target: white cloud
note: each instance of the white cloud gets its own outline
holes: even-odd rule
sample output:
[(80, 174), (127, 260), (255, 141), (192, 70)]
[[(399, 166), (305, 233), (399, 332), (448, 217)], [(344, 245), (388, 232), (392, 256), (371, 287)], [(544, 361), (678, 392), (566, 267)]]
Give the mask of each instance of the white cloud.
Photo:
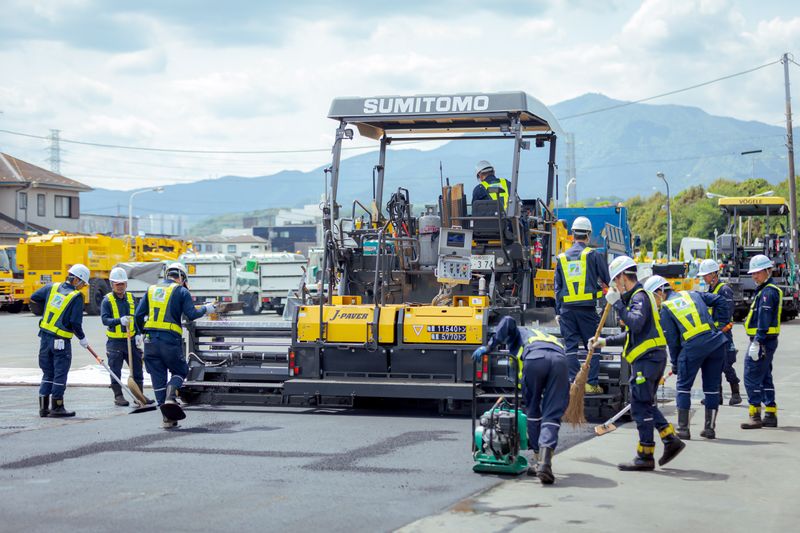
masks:
[(163, 48), (152, 48), (135, 52), (117, 54), (111, 57), (108, 62), (108, 66), (110, 70), (116, 73), (134, 75), (159, 73), (164, 72), (167, 62), (167, 55)]

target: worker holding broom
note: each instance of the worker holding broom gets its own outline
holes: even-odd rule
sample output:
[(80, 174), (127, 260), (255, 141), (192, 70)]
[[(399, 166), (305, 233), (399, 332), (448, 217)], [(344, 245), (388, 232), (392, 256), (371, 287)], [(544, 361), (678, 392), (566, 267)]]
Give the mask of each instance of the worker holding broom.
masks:
[(678, 424), (677, 435), (683, 440), (691, 439), (689, 424), (691, 401), (691, 388), (699, 371), (702, 376), (702, 385), (705, 397), (705, 424), (700, 436), (709, 439), (715, 439), (715, 424), (719, 404), (722, 369), (728, 346), (728, 339), (714, 327), (711, 310), (718, 310), (723, 315), (730, 315), (727, 299), (713, 293), (690, 291), (673, 291), (670, 284), (661, 276), (655, 275), (648, 278), (644, 284), (645, 290), (654, 296), (660, 309), (660, 318), (669, 349), (670, 360), (673, 373), (677, 374), (677, 394)]
[(552, 484), (555, 480), (552, 469), (552, 460), (558, 441), (561, 419), (569, 401), (568, 365), (563, 347), (557, 338), (537, 330), (518, 328), (516, 321), (512, 318), (507, 316), (502, 318), (494, 334), (487, 347), (480, 346), (473, 354), (473, 358), (477, 360), (500, 344), (505, 344), (510, 354), (516, 354), (527, 418), (528, 443), (534, 454), (528, 470), (528, 475), (537, 476), (543, 484)]
[[(602, 289), (609, 285), (608, 265), (601, 255), (588, 246), (592, 230), (591, 222), (587, 217), (576, 217), (571, 227), (574, 244), (558, 256), (554, 281), (556, 319), (565, 342), (566, 352), (569, 363), (569, 380), (573, 382), (581, 367), (578, 357), (578, 349), (582, 346), (588, 349), (588, 343), (594, 336), (600, 320), (596, 310), (597, 300), (603, 296)], [(588, 378), (585, 387), (585, 394), (600, 394), (604, 392), (599, 383), (600, 359), (596, 356), (590, 360)]]
[[(135, 309), (133, 296), (127, 289), (128, 278), (124, 269), (117, 267), (111, 270), (109, 278), (112, 286), (112, 291), (106, 295), (101, 304), (101, 321), (107, 328), (106, 333), (107, 337), (106, 350), (109, 367), (116, 376), (120, 378), (123, 362), (129, 361), (128, 347), (131, 346), (130, 371), (139, 390), (143, 391), (142, 347), (142, 337), (139, 330), (136, 330), (133, 319)], [(114, 401), (116, 406), (129, 406), (128, 402), (123, 395), (121, 385), (111, 377), (111, 388), (114, 394)], [(136, 341), (132, 346), (128, 341), (128, 337), (133, 336), (136, 331)], [(153, 403), (149, 398), (147, 403)]]
[(621, 256), (614, 259), (609, 266), (612, 287), (606, 295), (607, 302), (613, 307), (624, 324), (624, 330), (619, 335), (594, 339), (593, 344), (595, 349), (608, 345), (623, 345), (623, 357), (631, 365), (630, 380), (631, 411), (639, 433), (639, 442), (636, 455), (631, 462), (619, 464), (618, 469), (625, 471), (650, 471), (655, 469), (654, 453), (655, 449), (654, 428), (658, 430), (665, 449), (658, 462), (661, 467), (674, 459), (686, 446), (675, 434), (674, 429), (657, 407), (656, 398), (657, 390), (666, 366), (666, 340), (660, 324), (659, 314), (654, 298), (644, 290), (638, 279), (636, 262), (628, 256)]
[[(146, 368), (151, 377), (153, 389), (163, 418), (162, 428), (169, 429), (177, 427), (179, 420), (185, 417), (177, 402), (177, 392), (188, 374), (188, 365), (183, 354), (182, 345), (182, 315), (191, 321), (216, 310), (215, 303), (208, 303), (198, 309), (194, 306), (190, 292), (186, 287), (187, 273), (183, 264), (176, 262), (168, 265), (165, 274), (165, 281), (149, 287), (147, 292), (140, 301), (136, 309), (134, 317), (137, 330), (145, 332), (144, 349)], [(172, 374), (168, 382), (168, 373)]]

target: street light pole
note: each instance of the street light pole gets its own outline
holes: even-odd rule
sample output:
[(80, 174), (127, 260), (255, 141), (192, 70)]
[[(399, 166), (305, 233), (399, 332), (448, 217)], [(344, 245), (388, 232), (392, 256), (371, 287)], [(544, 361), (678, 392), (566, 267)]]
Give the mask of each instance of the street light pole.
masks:
[(131, 239), (131, 246), (133, 243), (133, 230), (132, 226), (133, 210), (133, 198), (138, 195), (144, 193), (151, 192), (155, 192), (159, 193), (163, 192), (164, 188), (159, 186), (157, 187), (136, 191), (131, 194), (129, 198), (128, 228), (128, 234)]
[(755, 179), (755, 154), (762, 153), (762, 149), (758, 149), (756, 150), (744, 151), (739, 154), (742, 155), (751, 155), (752, 169), (751, 179)]
[(668, 181), (667, 181), (663, 172), (658, 172), (657, 177), (662, 180), (663, 180), (666, 186), (667, 196), (667, 228), (668, 232), (667, 245), (667, 257), (668, 263), (672, 258), (672, 219), (671, 215), (670, 194)]
[(793, 144), (793, 132), (790, 88), (789, 75), (789, 58), (788, 53), (784, 53), (782, 60), (784, 66), (786, 122), (787, 138), (788, 166), (789, 176), (788, 176), (790, 196), (790, 238), (792, 255), (796, 258), (798, 250), (797, 227), (796, 183), (796, 179)]

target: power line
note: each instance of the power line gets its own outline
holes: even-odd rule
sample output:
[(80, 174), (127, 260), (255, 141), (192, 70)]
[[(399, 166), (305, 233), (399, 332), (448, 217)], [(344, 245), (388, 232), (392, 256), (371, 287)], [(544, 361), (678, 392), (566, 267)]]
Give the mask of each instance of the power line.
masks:
[(782, 62), (779, 59), (772, 62), (746, 70), (697, 84), (687, 87), (648, 97), (615, 105), (563, 117), (556, 117), (560, 120), (565, 120), (620, 108), (680, 93), (736, 77), (751, 73)]

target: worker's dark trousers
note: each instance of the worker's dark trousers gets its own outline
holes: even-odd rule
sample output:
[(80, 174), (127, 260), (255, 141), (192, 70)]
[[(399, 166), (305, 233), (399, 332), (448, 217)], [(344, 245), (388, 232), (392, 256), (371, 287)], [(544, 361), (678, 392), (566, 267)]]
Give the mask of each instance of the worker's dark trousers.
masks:
[(723, 364), (727, 356), (728, 344), (726, 343), (710, 351), (697, 351), (682, 350), (678, 358), (677, 392), (676, 403), (678, 409), (691, 409), (691, 389), (698, 372), (702, 370), (702, 386), (705, 397), (704, 404), (706, 409), (717, 409), (720, 402), (720, 392)]
[(631, 366), (631, 376), (629, 381), (631, 402), (631, 415), (636, 423), (639, 435), (639, 441), (642, 446), (655, 446), (654, 429), (662, 430), (670, 425), (657, 406), (656, 399), (656, 393), (666, 365), (666, 352), (662, 350), (657, 350), (646, 353), (635, 360)]
[[(124, 363), (128, 363), (127, 341), (115, 339), (107, 341), (106, 349), (108, 364), (112, 372), (121, 379), (121, 371)], [(141, 389), (143, 385), (142, 356), (142, 352), (136, 347), (132, 340), (131, 347), (133, 368), (129, 368), (132, 374), (133, 379)], [(113, 390), (116, 396), (122, 394), (120, 385), (112, 378), (110, 378), (112, 391)]]
[[(184, 358), (181, 344), (172, 344), (158, 340), (151, 341), (145, 338), (144, 360), (146, 368), (150, 376), (156, 399), (158, 405), (163, 404), (166, 398), (166, 388), (168, 384), (178, 389), (182, 384), (188, 374), (188, 364)], [(168, 381), (168, 371), (171, 375)]]
[(763, 403), (765, 406), (772, 407), (776, 406), (775, 399), (775, 389), (772, 375), (773, 357), (778, 345), (778, 336), (769, 337), (761, 344), (760, 357), (756, 362), (748, 356), (745, 356), (744, 367), (744, 382), (749, 404), (755, 406), (759, 406)]
[(556, 449), (561, 419), (569, 401), (569, 385), (567, 360), (560, 352), (548, 350), (538, 350), (529, 354), (523, 365), (523, 375), (522, 390), (527, 412), (528, 447), (538, 452), (541, 446)]
[(732, 385), (739, 384), (740, 380), (737, 375), (733, 365), (736, 361), (737, 353), (735, 346), (732, 339), (732, 335), (729, 332), (725, 334), (729, 341), (728, 345), (726, 347), (727, 349), (723, 367), (723, 373), (727, 382)]
[[(69, 339), (64, 339), (46, 333), (42, 333), (40, 339), (39, 362), (39, 366), (43, 374), (39, 391), (39, 396), (46, 396), (50, 395), (55, 399), (59, 399), (63, 398), (67, 382), (68, 373), (70, 368), (72, 355), (71, 350), (71, 343)], [(56, 350), (54, 346), (54, 342), (59, 339), (64, 340), (64, 349), (60, 350)]]
[[(594, 306), (580, 307), (562, 307), (560, 317), (560, 330), (565, 343), (565, 351), (568, 359), (569, 369), (569, 381), (572, 382), (579, 371), (581, 364), (578, 358), (578, 351), (581, 346), (588, 349), (588, 340), (594, 336), (599, 323), (599, 319)], [(600, 357), (593, 357), (590, 363), (588, 378), (588, 384), (597, 385), (600, 367)]]

